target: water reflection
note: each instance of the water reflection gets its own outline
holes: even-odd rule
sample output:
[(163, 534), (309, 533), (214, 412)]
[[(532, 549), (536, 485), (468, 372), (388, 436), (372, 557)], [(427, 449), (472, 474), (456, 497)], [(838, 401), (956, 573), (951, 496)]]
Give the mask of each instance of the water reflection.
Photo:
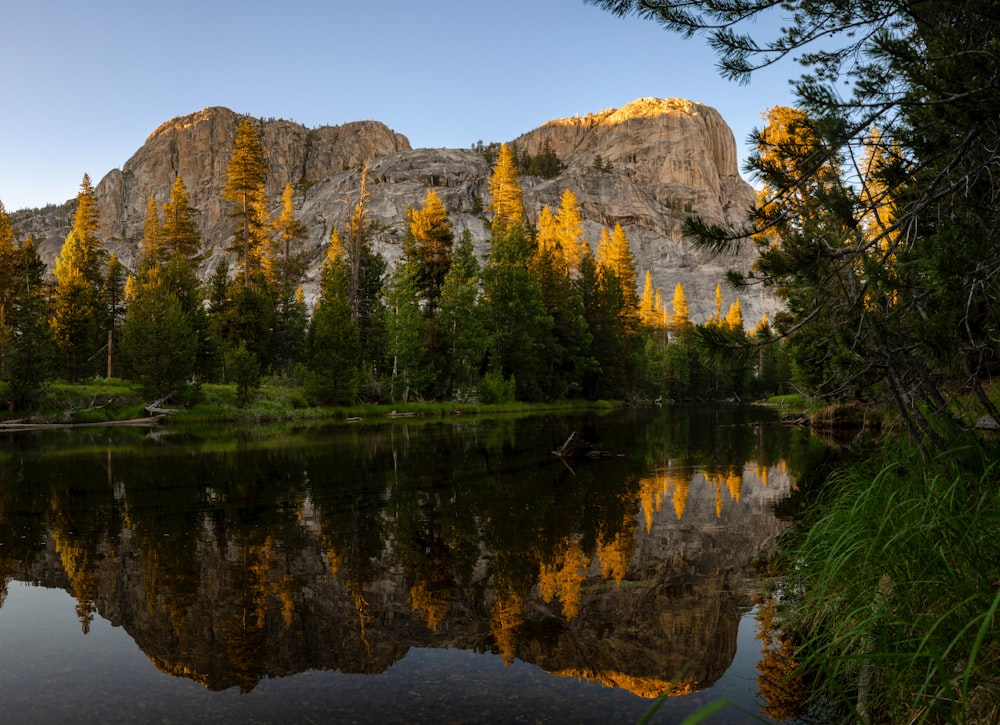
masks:
[[(12, 578), (71, 592), (83, 633), (98, 615), (124, 628), (158, 670), (216, 689), (253, 690), (262, 679), (315, 670), (373, 674), (384, 672), (413, 648), (449, 648), (498, 653), (506, 664), (519, 659), (557, 675), (596, 681), (646, 697), (697, 691), (717, 681), (734, 658), (740, 617), (752, 603), (743, 582), (752, 576), (750, 563), (785, 527), (772, 510), (794, 485), (788, 473), (801, 443), (795, 431), (744, 424), (739, 410), (628, 412), (581, 419), (557, 418), (341, 428), (290, 434), (264, 430), (236, 437), (182, 434), (151, 440), (130, 432), (111, 442), (62, 433), (11, 436), (0, 453), (0, 607)], [(567, 467), (549, 454), (573, 430), (614, 456)]]

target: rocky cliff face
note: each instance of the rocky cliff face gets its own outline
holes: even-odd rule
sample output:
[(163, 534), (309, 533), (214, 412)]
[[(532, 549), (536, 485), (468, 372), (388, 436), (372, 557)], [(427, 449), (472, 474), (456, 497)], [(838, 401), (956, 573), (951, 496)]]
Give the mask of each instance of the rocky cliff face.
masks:
[[(704, 321), (714, 310), (713, 292), (729, 268), (746, 269), (752, 261), (750, 254), (716, 259), (693, 248), (681, 235), (685, 217), (696, 214), (715, 222), (739, 222), (753, 201), (753, 190), (739, 177), (736, 146), (732, 133), (716, 110), (690, 101), (648, 98), (588, 116), (552, 121), (513, 140), (523, 152), (537, 153), (549, 145), (566, 169), (555, 179), (523, 178), (525, 209), (533, 222), (544, 205), (556, 210), (562, 190), (570, 187), (579, 199), (590, 243), (595, 246), (602, 228), (622, 224), (639, 267), (640, 283), (647, 268), (669, 304), (676, 283), (683, 283), (694, 321)], [(305, 290), (311, 301), (331, 229), (343, 229), (358, 194), (361, 164), (369, 162), (370, 211), (380, 230), (373, 244), (392, 265), (401, 256), (406, 207), (420, 205), (429, 189), (435, 189), (448, 209), (457, 232), (469, 228), (481, 258), (488, 247), (488, 221), (482, 211), (490, 167), (479, 153), (462, 149), (412, 149), (407, 139), (374, 120), (312, 129), (284, 120), (261, 120), (258, 128), (270, 170), (267, 192), (276, 203), (286, 182), (296, 186), (300, 220), (308, 227), (307, 251), (311, 262)], [(177, 174), (183, 178), (193, 206), (199, 210), (205, 249), (201, 270), (207, 276), (220, 261), (233, 230), (221, 194), (239, 115), (225, 108), (211, 108), (164, 123), (122, 168), (109, 172), (96, 187), (106, 245), (128, 264), (136, 259), (149, 195), (163, 202)], [(20, 235), (34, 234), (44, 258), (51, 264), (69, 229), (72, 203), (33, 214), (23, 214), (13, 221)], [(745, 321), (751, 326), (763, 313), (774, 314), (777, 301), (760, 292), (741, 299)], [(736, 295), (726, 289), (726, 306)], [(601, 170), (594, 167), (597, 156), (603, 161)]]

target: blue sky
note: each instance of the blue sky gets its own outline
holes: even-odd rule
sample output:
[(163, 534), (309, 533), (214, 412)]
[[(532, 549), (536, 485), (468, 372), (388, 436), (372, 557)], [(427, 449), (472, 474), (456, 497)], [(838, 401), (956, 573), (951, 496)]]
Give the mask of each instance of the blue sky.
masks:
[(373, 118), (408, 137), (413, 147), (467, 148), (477, 141), (508, 141), (546, 121), (618, 107), (640, 97), (681, 97), (717, 108), (733, 129), (743, 159), (747, 153), (746, 138), (769, 106), (791, 103), (787, 79), (799, 71), (791, 62), (755, 76), (747, 87), (720, 78), (715, 59), (704, 38), (682, 39), (649, 21), (619, 18), (580, 0), (445, 0), (360, 2), (356, 0), (259, 2), (108, 0), (42, 0), (7, 4), (0, 33), (0, 63), (4, 81), (0, 131), (0, 199), (8, 211), (66, 201), (76, 194), (85, 171), (96, 184), (109, 170), (121, 167), (161, 122), (214, 105), (257, 116), (287, 118), (312, 127)]

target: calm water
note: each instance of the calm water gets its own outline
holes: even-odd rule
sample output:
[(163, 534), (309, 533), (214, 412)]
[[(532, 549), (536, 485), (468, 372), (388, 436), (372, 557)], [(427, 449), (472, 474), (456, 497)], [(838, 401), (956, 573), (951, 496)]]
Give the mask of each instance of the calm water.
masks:
[[(125, 428), (10, 434), (0, 440), (0, 699), (3, 722), (221, 722), (632, 723), (663, 693), (672, 694), (652, 722), (671, 723), (724, 696), (732, 703), (707, 722), (760, 722), (763, 645), (752, 587), (756, 561), (787, 525), (774, 514), (793, 489), (796, 463), (810, 448), (797, 430), (757, 424), (743, 411), (722, 408), (693, 411), (657, 409), (585, 416), (372, 425), (302, 430), (185, 431), (154, 435)], [(574, 430), (609, 456), (565, 463), (550, 454)]]

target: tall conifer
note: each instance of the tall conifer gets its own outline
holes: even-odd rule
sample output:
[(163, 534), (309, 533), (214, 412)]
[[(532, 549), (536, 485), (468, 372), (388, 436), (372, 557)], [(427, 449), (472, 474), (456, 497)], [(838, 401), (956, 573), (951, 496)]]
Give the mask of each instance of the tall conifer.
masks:
[(249, 287), (254, 273), (259, 271), (261, 248), (266, 242), (269, 220), (266, 204), (265, 183), (269, 170), (257, 132), (249, 119), (243, 119), (237, 128), (233, 150), (227, 168), (227, 180), (222, 192), (223, 199), (235, 205), (233, 216), (238, 220), (238, 228), (234, 236), (232, 248), (238, 252), (244, 285)]

